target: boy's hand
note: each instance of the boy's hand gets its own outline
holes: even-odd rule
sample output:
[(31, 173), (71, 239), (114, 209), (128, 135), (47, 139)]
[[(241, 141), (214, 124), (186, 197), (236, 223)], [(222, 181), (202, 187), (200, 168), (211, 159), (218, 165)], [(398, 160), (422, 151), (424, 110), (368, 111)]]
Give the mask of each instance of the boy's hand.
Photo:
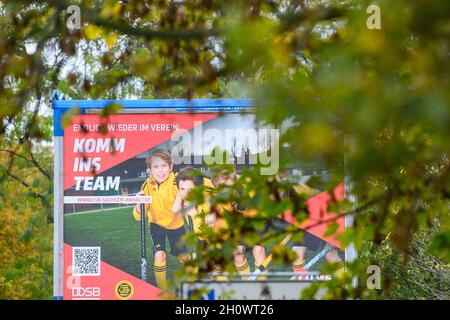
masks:
[(172, 208), (172, 212), (176, 214), (182, 213), (181, 212), (183, 208), (183, 201), (182, 196), (180, 192), (181, 191), (179, 191), (176, 196), (173, 203)]
[[(143, 196), (145, 196), (145, 192), (144, 191), (140, 191), (136, 193), (137, 198), (138, 197)], [(138, 203), (135, 205), (135, 209), (139, 214), (141, 213), (140, 210), (140, 203)]]
[(216, 221), (216, 215), (213, 213), (211, 213), (205, 216), (205, 222), (208, 226), (213, 227)]
[(179, 193), (181, 197), (183, 200), (186, 199), (190, 190), (182, 189), (183, 190), (179, 190)]

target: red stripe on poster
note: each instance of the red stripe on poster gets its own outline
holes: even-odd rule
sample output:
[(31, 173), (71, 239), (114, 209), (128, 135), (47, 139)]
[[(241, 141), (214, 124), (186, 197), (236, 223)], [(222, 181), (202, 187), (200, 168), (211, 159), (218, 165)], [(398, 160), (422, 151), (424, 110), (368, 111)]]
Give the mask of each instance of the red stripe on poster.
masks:
[(171, 139), (172, 136), (180, 134), (218, 116), (218, 114), (120, 114), (118, 115), (110, 116), (108, 120), (97, 115), (78, 115), (73, 117), (72, 123), (65, 128), (64, 133), (64, 190), (76, 185), (78, 179), (82, 179), (86, 177), (91, 177), (115, 166), (147, 150)]
[[(345, 199), (345, 194), (344, 183), (337, 185), (333, 191), (333, 195), (325, 191), (307, 200), (306, 204), (309, 214), (306, 222), (299, 224), (289, 211), (284, 214), (284, 219), (289, 222), (296, 225), (310, 233), (320, 238), (334, 246), (340, 248), (342, 247), (340, 243), (336, 237), (344, 231), (345, 227), (345, 217), (343, 216), (338, 217), (335, 213), (327, 211), (329, 205), (334, 199), (341, 201)], [(333, 222), (337, 222), (339, 226), (334, 235), (324, 237), (324, 234), (328, 227)]]

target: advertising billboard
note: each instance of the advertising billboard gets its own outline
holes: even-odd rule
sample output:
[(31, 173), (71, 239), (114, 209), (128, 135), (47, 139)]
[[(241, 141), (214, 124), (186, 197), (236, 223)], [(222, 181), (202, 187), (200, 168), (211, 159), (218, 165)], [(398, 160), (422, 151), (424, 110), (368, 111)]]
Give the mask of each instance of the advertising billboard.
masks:
[[(258, 125), (253, 112), (253, 101), (246, 99), (188, 100), (159, 100), (98, 101), (53, 100), (55, 114), (55, 299), (121, 299), (162, 299), (166, 290), (167, 281), (174, 281), (176, 272), (183, 267), (183, 256), (193, 258), (184, 241), (186, 233), (194, 232), (196, 210), (183, 206), (188, 189), (196, 185), (187, 172), (201, 173), (201, 183), (214, 190), (222, 182), (212, 168), (215, 159), (210, 155), (217, 149), (224, 151), (234, 169), (231, 175), (238, 176), (243, 169), (262, 163), (262, 175), (276, 175), (279, 169), (279, 160), (273, 148), (279, 148), (279, 131), (272, 128)], [(305, 273), (319, 270), (323, 261), (343, 262), (344, 254), (335, 236), (345, 228), (344, 217), (336, 217), (337, 233), (324, 237), (328, 224), (320, 221), (333, 215), (326, 210), (330, 200), (344, 198), (344, 184), (338, 184), (332, 194), (318, 190), (306, 203), (309, 214), (308, 219), (299, 227), (307, 229), (302, 244), (286, 238), (283, 244), (303, 253), (302, 259), (283, 269), (270, 270), (270, 247), (243, 251), (240, 257), (234, 256), (237, 272), (244, 274), (238, 281), (260, 281), (258, 274), (270, 271), (293, 273), (293, 280), (314, 280)], [(308, 188), (301, 182), (314, 175), (327, 175), (326, 169), (310, 164), (298, 164), (283, 174), (289, 178), (298, 180), (300, 186)], [(103, 111), (113, 104), (122, 106), (120, 112), (108, 115)], [(287, 224), (295, 222), (293, 216), (286, 212), (282, 220)], [(80, 111), (68, 119), (67, 112), (77, 107)], [(214, 218), (209, 224), (213, 226), (219, 220)]]

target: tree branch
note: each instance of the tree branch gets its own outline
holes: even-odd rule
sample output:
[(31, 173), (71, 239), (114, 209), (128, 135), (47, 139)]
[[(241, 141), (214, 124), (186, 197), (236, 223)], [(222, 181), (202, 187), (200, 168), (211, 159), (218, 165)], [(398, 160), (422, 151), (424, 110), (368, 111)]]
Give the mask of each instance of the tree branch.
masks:
[(22, 185), (27, 188), (34, 197), (38, 198), (42, 201), (48, 212), (47, 217), (48, 221), (53, 223), (53, 219), (51, 215), (51, 208), (50, 204), (46, 198), (46, 197), (38, 193), (33, 190), (32, 189), (30, 185), (15, 175), (7, 171), (4, 172), (13, 179), (17, 181)]
[(0, 152), (6, 152), (12, 155), (20, 158), (23, 159), (28, 162), (32, 163), (49, 181), (52, 181), (52, 178), (50, 174), (44, 169), (42, 167), (37, 161), (34, 157), (31, 151), (28, 152), (29, 156), (30, 154), (31, 159), (29, 159), (26, 157), (12, 150), (6, 149), (0, 149)]
[(143, 27), (133, 27), (124, 21), (115, 21), (102, 18), (97, 12), (91, 9), (83, 8), (82, 11), (84, 15), (87, 19), (86, 20), (98, 26), (113, 30), (118, 31), (124, 34), (144, 37), (146, 40), (159, 39), (202, 39), (208, 37), (213, 36), (218, 34), (217, 30), (211, 29), (167, 29), (153, 30)]
[(309, 9), (305, 9), (299, 13), (289, 13), (277, 16), (281, 22), (281, 31), (286, 31), (291, 29), (308, 20), (312, 22), (315, 22), (331, 20), (344, 16), (344, 9), (337, 7), (318, 7), (320, 8)]

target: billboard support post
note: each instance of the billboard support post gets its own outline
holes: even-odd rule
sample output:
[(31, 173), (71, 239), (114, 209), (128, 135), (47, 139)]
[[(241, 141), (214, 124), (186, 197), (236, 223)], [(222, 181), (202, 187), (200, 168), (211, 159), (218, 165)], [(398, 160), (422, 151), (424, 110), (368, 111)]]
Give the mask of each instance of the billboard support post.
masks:
[(140, 206), (140, 211), (141, 221), (140, 226), (141, 230), (140, 234), (141, 238), (141, 280), (146, 281), (147, 281), (147, 270), (146, 249), (146, 224), (147, 226), (146, 220), (145, 203), (141, 203)]
[(53, 284), (54, 300), (62, 300), (63, 296), (63, 276), (64, 272), (63, 267), (63, 222), (64, 200), (63, 175), (64, 177), (63, 154), (63, 132), (60, 126), (60, 119), (62, 115), (62, 110), (55, 110), (54, 117), (54, 238), (54, 263)]

